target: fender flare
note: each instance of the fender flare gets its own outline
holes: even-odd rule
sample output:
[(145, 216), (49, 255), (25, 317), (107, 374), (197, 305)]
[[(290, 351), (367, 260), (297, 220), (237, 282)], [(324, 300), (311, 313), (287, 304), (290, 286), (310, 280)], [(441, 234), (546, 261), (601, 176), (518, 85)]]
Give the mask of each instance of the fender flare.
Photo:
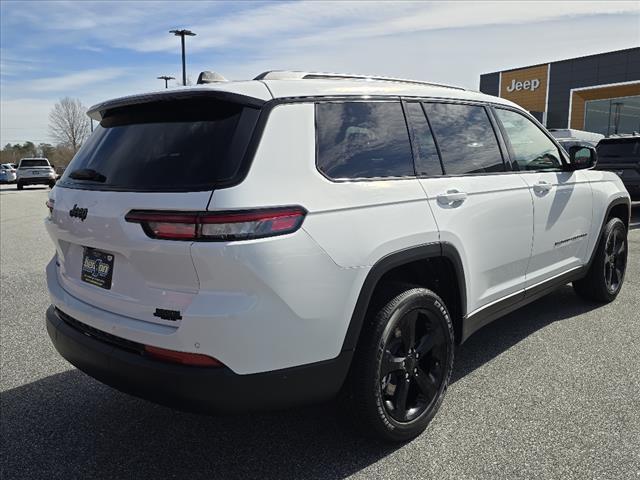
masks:
[(372, 266), (363, 283), (343, 342), (342, 351), (355, 350), (370, 302), (374, 291), (380, 279), (388, 272), (395, 268), (415, 261), (440, 257), (450, 260), (456, 272), (460, 294), (462, 318), (466, 313), (466, 287), (464, 270), (461, 258), (457, 250), (452, 244), (445, 242), (435, 242), (411, 247), (388, 254), (380, 259)]
[(629, 197), (615, 197), (609, 204), (602, 219), (600, 228), (592, 251), (589, 257), (588, 263), (585, 266), (585, 273), (589, 271), (593, 262), (605, 228), (609, 217), (613, 208), (619, 205), (623, 205), (627, 206), (629, 217), (625, 223), (630, 226), (631, 216), (631, 201)]

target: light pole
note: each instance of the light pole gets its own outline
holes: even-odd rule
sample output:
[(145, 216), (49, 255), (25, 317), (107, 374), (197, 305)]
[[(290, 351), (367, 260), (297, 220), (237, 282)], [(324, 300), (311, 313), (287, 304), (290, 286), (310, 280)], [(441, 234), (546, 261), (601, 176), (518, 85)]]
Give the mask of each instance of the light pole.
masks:
[(185, 36), (195, 36), (196, 34), (189, 30), (185, 29), (179, 30), (171, 30), (170, 33), (172, 33), (176, 36), (181, 36), (182, 58), (183, 84), (186, 87), (186, 72), (185, 49)]
[(169, 88), (168, 87), (168, 81), (174, 79), (175, 79), (175, 77), (163, 75), (164, 76), (160, 76), (156, 78), (159, 79), (166, 81), (165, 82), (165, 89)]

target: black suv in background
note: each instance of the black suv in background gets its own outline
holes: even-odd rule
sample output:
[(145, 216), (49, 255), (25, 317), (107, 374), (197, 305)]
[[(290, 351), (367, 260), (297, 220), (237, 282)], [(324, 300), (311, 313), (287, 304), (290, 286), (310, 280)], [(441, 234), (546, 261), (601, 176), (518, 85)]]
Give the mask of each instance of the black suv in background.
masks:
[(622, 180), (632, 199), (633, 200), (640, 200), (640, 135), (635, 134), (633, 135), (612, 137), (603, 139), (598, 143), (597, 148), (598, 160), (596, 169), (615, 172)]

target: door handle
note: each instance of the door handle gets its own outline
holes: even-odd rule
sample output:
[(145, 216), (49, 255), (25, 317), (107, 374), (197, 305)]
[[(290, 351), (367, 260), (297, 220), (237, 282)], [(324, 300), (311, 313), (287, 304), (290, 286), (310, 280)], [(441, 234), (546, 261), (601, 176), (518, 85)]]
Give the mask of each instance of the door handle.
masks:
[(467, 194), (456, 189), (450, 189), (444, 193), (437, 195), (437, 199), (438, 203), (445, 205), (449, 205), (458, 204), (462, 203), (467, 197)]
[(553, 185), (550, 183), (543, 180), (539, 180), (533, 187), (534, 191), (538, 193), (544, 193), (548, 192), (552, 189)]

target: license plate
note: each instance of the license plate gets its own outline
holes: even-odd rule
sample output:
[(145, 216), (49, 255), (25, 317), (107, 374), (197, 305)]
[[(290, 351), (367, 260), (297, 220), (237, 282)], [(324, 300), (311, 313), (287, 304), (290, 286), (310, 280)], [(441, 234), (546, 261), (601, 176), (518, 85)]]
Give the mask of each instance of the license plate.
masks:
[(114, 255), (106, 252), (87, 247), (84, 250), (81, 274), (81, 280), (96, 286), (106, 289), (111, 289), (114, 260)]

